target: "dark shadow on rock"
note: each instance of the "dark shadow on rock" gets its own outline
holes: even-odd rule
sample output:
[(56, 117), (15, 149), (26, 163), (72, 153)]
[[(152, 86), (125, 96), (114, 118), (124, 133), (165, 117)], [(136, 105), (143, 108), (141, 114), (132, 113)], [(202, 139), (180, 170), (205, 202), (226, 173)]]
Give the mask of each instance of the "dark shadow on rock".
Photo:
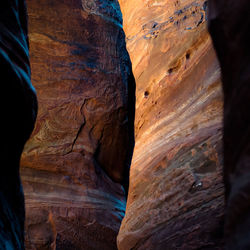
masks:
[(24, 249), (24, 219), (25, 215), (24, 208), (24, 198), (19, 173), (19, 163), (21, 154), (25, 143), (29, 137), (33, 129), (34, 123), (36, 118), (37, 106), (35, 91), (31, 84), (30, 77), (29, 54), (28, 50), (27, 29), (27, 23), (25, 1), (12, 0), (1, 3), (0, 14), (0, 64), (1, 86), (1, 123), (2, 127), (1, 140), (1, 163), (0, 186), (0, 249)]
[(235, 0), (209, 0), (209, 29), (220, 62), (223, 81), (224, 99), (224, 179), (226, 191), (226, 201), (227, 205), (225, 219), (225, 230), (226, 248), (231, 250), (240, 249), (250, 249), (250, 150), (250, 53), (249, 45), (250, 43), (249, 29), (250, 25), (250, 2), (247, 0), (233, 1)]

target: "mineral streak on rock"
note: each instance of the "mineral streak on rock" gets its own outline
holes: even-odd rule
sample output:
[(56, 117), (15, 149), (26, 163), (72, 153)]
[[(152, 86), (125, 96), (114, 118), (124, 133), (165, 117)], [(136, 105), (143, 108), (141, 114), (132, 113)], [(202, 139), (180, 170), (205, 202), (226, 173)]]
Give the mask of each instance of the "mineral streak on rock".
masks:
[(222, 221), (224, 206), (222, 175), (222, 110), (223, 102), (220, 78), (220, 70), (212, 44), (206, 28), (207, 10), (207, 2), (202, 0), (173, 1), (169, 0), (138, 0), (135, 5), (134, 0), (120, 0), (127, 42), (127, 46), (131, 59), (136, 82), (136, 115), (135, 122), (136, 144), (131, 168), (130, 185), (126, 214), (118, 236), (118, 246), (119, 250), (136, 249), (146, 249), (151, 250), (165, 249), (222, 249)]
[(250, 17), (250, 4), (248, 0), (236, 1), (229, 0), (227, 1), (221, 0), (219, 1), (209, 1), (209, 27), (221, 66), (224, 95), (224, 174), (226, 193), (226, 200), (227, 204), (226, 208), (225, 223), (226, 249), (232, 250), (237, 249), (250, 249), (250, 177), (250, 112), (250, 52), (249, 47), (250, 41), (249, 37)]
[(30, 77), (29, 54), (27, 39), (27, 21), (25, 1), (20, 0), (1, 1), (0, 14), (0, 64), (1, 86), (1, 126), (2, 130), (1, 137), (1, 148), (0, 152), (1, 162), (0, 187), (0, 249), (14, 249), (19, 250), (24, 249), (24, 200), (22, 186), (20, 181), (19, 168), (19, 162), (24, 145), (31, 133), (35, 122), (37, 106), (35, 91), (31, 84)]
[(22, 159), (22, 175), (26, 200), (27, 217), (26, 230), (26, 245), (27, 249), (111, 249), (116, 248), (116, 236), (125, 211), (126, 198), (121, 183), (126, 187), (128, 182), (129, 167), (133, 148), (134, 94), (135, 89), (130, 60), (126, 49), (120, 9), (117, 1), (44, 0), (28, 0), (30, 46), (31, 50), (31, 58), (32, 78), (37, 91), (39, 102), (38, 120), (32, 137), (27, 144)]
[(108, 21), (110, 21), (116, 24), (122, 28), (122, 15), (120, 9), (120, 7), (118, 1), (113, 0), (109, 1), (97, 0), (82, 0), (82, 6), (83, 10), (89, 13), (89, 14), (93, 14), (101, 16), (104, 19)]

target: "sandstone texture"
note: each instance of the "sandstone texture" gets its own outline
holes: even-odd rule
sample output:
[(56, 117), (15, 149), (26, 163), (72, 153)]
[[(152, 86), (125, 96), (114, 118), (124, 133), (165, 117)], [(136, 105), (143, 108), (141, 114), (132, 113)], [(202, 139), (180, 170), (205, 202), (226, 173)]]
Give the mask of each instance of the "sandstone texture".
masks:
[(27, 39), (27, 23), (25, 2), (20, 0), (10, 0), (1, 3), (0, 12), (0, 65), (1, 87), (0, 97), (1, 103), (1, 148), (0, 152), (1, 162), (0, 185), (0, 249), (4, 250), (11, 249), (19, 250), (24, 249), (24, 200), (22, 186), (20, 181), (19, 168), (20, 157), (25, 143), (31, 134), (34, 124), (36, 116), (37, 107), (35, 91), (31, 84), (30, 77), (29, 55)]
[(129, 169), (134, 141), (133, 130), (135, 89), (130, 60), (125, 45), (125, 37), (122, 28), (122, 19), (118, 1), (76, 0), (47, 0), (43, 1), (35, 0), (28, 0), (30, 52), (31, 59), (32, 81), (36, 88), (39, 102), (38, 119), (32, 136), (26, 145), (22, 158), (21, 164), (26, 204), (26, 249), (116, 249), (116, 238), (125, 210), (126, 201), (125, 194), (128, 182)]
[(202, 0), (173, 1), (169, 0), (139, 0), (135, 3), (131, 0), (119, 0), (123, 16), (128, 49), (133, 67), (133, 71), (136, 81), (136, 111), (135, 126), (136, 144), (131, 169), (129, 193), (126, 214), (118, 235), (118, 249), (122, 250), (133, 249), (161, 250), (188, 249), (222, 249), (223, 242), (222, 237), (224, 202), (224, 191), (222, 177), (222, 114), (223, 98), (220, 77), (220, 69), (207, 29), (207, 2)]
[(249, 36), (250, 18), (250, 4), (248, 0), (236, 1), (229, 0), (211, 1), (209, 3), (209, 27), (221, 66), (224, 96), (224, 175), (226, 194), (226, 204), (225, 229), (226, 249), (234, 250), (235, 249), (250, 249), (250, 188), (250, 111), (250, 53), (249, 46), (250, 40)]

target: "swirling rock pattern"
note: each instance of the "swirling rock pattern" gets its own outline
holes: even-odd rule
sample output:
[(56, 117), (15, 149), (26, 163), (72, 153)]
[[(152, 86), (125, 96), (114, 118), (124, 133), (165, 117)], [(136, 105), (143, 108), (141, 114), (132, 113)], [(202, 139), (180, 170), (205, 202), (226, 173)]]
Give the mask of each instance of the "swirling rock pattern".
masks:
[(119, 4), (117, 0), (106, 1), (102, 0), (82, 0), (82, 6), (83, 10), (91, 14), (99, 15), (100, 16), (106, 20), (108, 20), (116, 24), (121, 27), (122, 27), (122, 16)]
[(221, 249), (223, 244), (222, 235), (222, 222), (224, 207), (224, 190), (222, 180), (222, 111), (223, 101), (220, 77), (220, 70), (206, 26), (207, 12), (207, 2), (202, 0), (173, 1), (167, 0), (140, 0), (135, 3), (131, 0), (120, 0), (127, 40), (127, 46), (131, 59), (136, 82), (136, 117), (135, 121), (136, 143), (131, 169), (129, 194), (126, 213), (118, 237), (118, 246), (119, 250), (134, 249), (162, 250), (169, 249)]
[[(116, 249), (116, 236), (125, 211), (125, 194), (121, 184), (127, 185), (128, 173), (133, 147), (134, 84), (129, 57), (125, 47), (125, 39), (121, 24), (121, 15), (117, 1), (88, 1), (49, 0), (45, 1), (29, 0), (28, 5), (32, 79), (37, 91), (39, 102), (38, 119), (32, 137), (26, 145), (21, 162), (27, 213), (26, 232), (26, 249)], [(108, 14), (102, 9), (107, 6)]]

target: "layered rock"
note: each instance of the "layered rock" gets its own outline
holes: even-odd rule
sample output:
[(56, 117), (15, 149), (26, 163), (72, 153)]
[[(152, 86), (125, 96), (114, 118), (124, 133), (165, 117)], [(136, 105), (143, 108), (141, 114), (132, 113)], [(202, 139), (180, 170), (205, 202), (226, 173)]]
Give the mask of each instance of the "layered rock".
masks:
[(29, 17), (29, 32), (31, 55), (32, 81), (37, 90), (39, 105), (38, 119), (32, 137), (27, 144), (22, 159), (22, 173), (26, 202), (26, 249), (104, 249), (116, 249), (116, 236), (125, 211), (126, 198), (122, 183), (126, 188), (133, 145), (134, 84), (129, 57), (126, 50), (120, 9), (117, 1), (51, 0), (45, 1), (27, 0)]
[(1, 148), (0, 152), (1, 162), (0, 187), (0, 249), (15, 249), (19, 250), (24, 249), (24, 200), (22, 186), (20, 181), (19, 168), (20, 157), (25, 143), (31, 134), (34, 124), (36, 115), (37, 107), (35, 91), (31, 84), (30, 77), (29, 54), (27, 39), (27, 26), (25, 1), (19, 0), (10, 0), (1, 3), (0, 14), (0, 64), (1, 86), (1, 126), (2, 130), (1, 137)]
[(136, 117), (135, 122), (136, 144), (131, 169), (130, 186), (126, 213), (118, 237), (118, 246), (119, 250), (135, 249), (222, 249), (222, 221), (224, 206), (222, 175), (222, 110), (223, 102), (220, 78), (220, 70), (206, 26), (207, 10), (207, 2), (202, 0), (175, 1), (165, 0), (158, 1), (150, 0), (146, 1), (140, 0), (135, 4), (133, 0), (120, 0), (127, 40), (127, 46), (131, 59), (137, 87), (136, 92)]
[(250, 79), (250, 67), (249, 32), (250, 18), (249, 14), (250, 2), (245, 0), (241, 1), (215, 1), (211, 0), (209, 3), (209, 22), (210, 30), (221, 66), (223, 83), (224, 99), (224, 171), (226, 194), (226, 201), (227, 203), (225, 221), (226, 249), (250, 249), (250, 232), (249, 228), (250, 222), (250, 214), (249, 210), (250, 204), (250, 197), (249, 193), (250, 189), (249, 168), (250, 170), (250, 117), (249, 113), (250, 107), (250, 89), (249, 85)]

